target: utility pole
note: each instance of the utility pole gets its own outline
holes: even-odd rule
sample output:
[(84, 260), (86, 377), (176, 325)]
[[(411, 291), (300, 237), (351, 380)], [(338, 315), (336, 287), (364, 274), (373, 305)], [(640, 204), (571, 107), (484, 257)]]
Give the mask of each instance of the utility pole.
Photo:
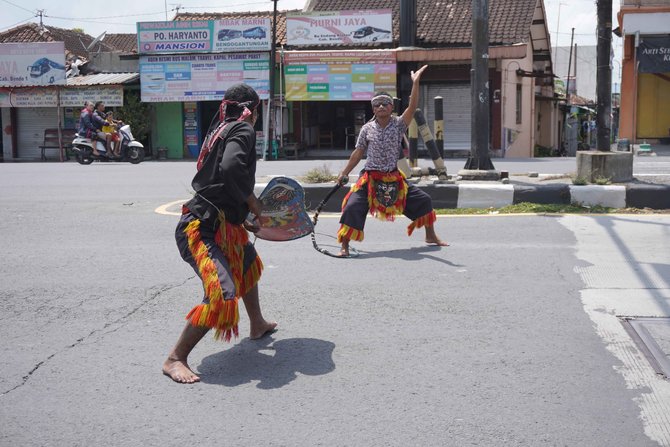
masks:
[(276, 43), (277, 31), (277, 0), (273, 0), (273, 5), (272, 37), (269, 67), (269, 88), (268, 111), (269, 121), (267, 124), (268, 133), (267, 138), (267, 148), (264, 152), (264, 160), (268, 160), (268, 152), (274, 151), (274, 130), (271, 124), (274, 119), (274, 108), (275, 76)]
[(596, 124), (597, 132), (597, 150), (607, 152), (611, 151), (611, 89), (611, 67), (610, 63), (612, 34), (612, 25), (611, 21), (612, 13), (612, 0), (597, 0), (597, 7), (598, 24), (597, 61), (597, 120)]
[[(572, 28), (572, 34), (569, 54), (568, 69), (566, 83), (566, 105), (571, 105), (569, 89), (570, 85), (570, 79), (572, 68), (573, 52), (574, 32), (574, 28)], [(576, 93), (576, 88), (575, 91)]]
[(490, 127), (490, 100), (489, 77), (489, 29), (488, 25), (489, 17), (488, 0), (472, 0), (472, 49), (471, 84), (471, 101), (472, 105), (471, 114), (472, 121), (471, 136), (471, 151), (464, 168), (459, 174), (463, 179), (472, 179), (483, 180), (492, 179), (499, 180), (499, 174), (495, 170), (489, 155)]

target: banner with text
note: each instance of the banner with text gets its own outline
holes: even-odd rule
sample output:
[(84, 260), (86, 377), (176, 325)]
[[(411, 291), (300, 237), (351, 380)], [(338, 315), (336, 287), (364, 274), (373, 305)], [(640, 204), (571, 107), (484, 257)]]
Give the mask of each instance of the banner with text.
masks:
[(0, 43), (0, 87), (15, 87), (49, 85), (66, 85), (65, 54), (64, 42), (43, 42), (41, 43)]
[(284, 54), (285, 65), (286, 101), (341, 101), (370, 100), (376, 91), (384, 91), (393, 96), (397, 96), (396, 87), (396, 56), (394, 51), (336, 51), (331, 52), (288, 52)]
[(257, 18), (253, 18), (189, 21), (144, 22), (137, 22), (138, 49), (141, 54), (199, 53), (254, 51), (269, 51), (271, 47), (271, 26), (269, 18)]
[(324, 45), (355, 44), (375, 42), (392, 42), (392, 9), (383, 9), (381, 10), (346, 11), (322, 11), (310, 14), (300, 14), (286, 13), (287, 45)]
[(641, 41), (637, 51), (637, 58), (639, 62), (639, 71), (642, 73), (666, 73), (670, 72), (670, 37), (645, 37)]
[(221, 100), (227, 88), (236, 83), (243, 82), (254, 88), (261, 99), (267, 99), (269, 95), (269, 53), (255, 53), (209, 54), (160, 56), (141, 56), (139, 64), (142, 102), (183, 102)]
[[(123, 106), (123, 87), (83, 87), (79, 88), (59, 88), (60, 96), (60, 107), (74, 107), (79, 109), (83, 108), (84, 102), (88, 100), (95, 102), (98, 101), (103, 101), (107, 107), (119, 107)], [(41, 88), (36, 88), (10, 89), (0, 88), (0, 107), (58, 107), (58, 91), (54, 88)]]

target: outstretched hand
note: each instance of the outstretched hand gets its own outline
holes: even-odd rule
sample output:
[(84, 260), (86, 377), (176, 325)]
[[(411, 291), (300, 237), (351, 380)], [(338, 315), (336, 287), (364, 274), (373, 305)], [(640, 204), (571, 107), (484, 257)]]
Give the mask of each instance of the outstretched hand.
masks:
[(417, 82), (419, 81), (422, 74), (428, 67), (428, 65), (423, 65), (422, 67), (415, 72), (416, 71), (412, 71), (410, 72), (411, 78), (413, 82)]

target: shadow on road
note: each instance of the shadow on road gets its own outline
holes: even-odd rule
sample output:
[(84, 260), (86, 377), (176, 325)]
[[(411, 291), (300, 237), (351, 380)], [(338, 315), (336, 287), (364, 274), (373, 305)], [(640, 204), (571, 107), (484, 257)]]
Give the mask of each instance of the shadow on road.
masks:
[(270, 336), (257, 340), (245, 339), (230, 349), (209, 356), (204, 358), (198, 368), (202, 382), (232, 387), (255, 381), (259, 382), (257, 387), (261, 389), (274, 389), (283, 387), (297, 378), (298, 373), (311, 376), (327, 374), (336, 368), (332, 357), (335, 344), (327, 341), (309, 338), (293, 338), (276, 341)]
[(455, 267), (463, 267), (462, 265), (454, 263), (442, 258), (428, 254), (428, 253), (435, 252), (448, 251), (450, 247), (426, 246), (421, 247), (414, 247), (407, 249), (398, 249), (375, 252), (370, 252), (357, 249), (360, 255), (360, 259), (389, 258), (406, 260), (407, 261), (418, 261), (424, 259), (428, 259), (443, 263)]

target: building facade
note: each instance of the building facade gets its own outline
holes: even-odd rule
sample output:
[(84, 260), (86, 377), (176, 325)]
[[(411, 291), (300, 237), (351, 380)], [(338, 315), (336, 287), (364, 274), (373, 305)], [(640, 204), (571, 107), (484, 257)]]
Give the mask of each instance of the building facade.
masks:
[(658, 141), (670, 144), (670, 0), (622, 0), (618, 17), (620, 33), (623, 40), (622, 81), (619, 124), (619, 135), (633, 143)]

